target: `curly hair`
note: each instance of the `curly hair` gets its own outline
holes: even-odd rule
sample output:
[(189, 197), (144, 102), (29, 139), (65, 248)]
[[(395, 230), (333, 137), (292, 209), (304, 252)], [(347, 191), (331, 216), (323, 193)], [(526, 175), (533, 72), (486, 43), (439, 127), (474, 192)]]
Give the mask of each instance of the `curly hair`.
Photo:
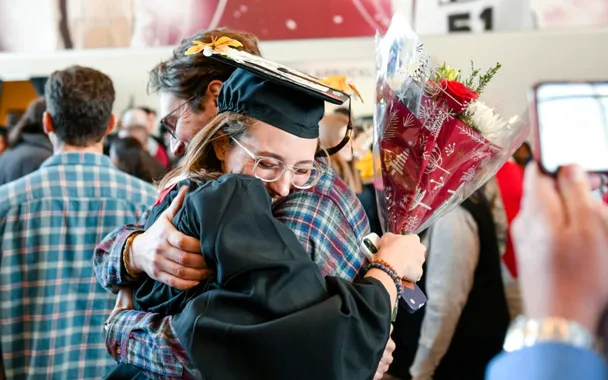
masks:
[(47, 111), (51, 118), (55, 135), (63, 142), (70, 145), (81, 147), (85, 147), (101, 141), (105, 135), (112, 116), (112, 109), (115, 98), (115, 92), (112, 80), (106, 75), (94, 69), (80, 66), (72, 66), (66, 69), (53, 72), (47, 81), (45, 88), (45, 95)]
[(193, 45), (194, 40), (206, 43), (223, 36), (239, 41), (243, 44), (242, 50), (255, 55), (261, 55), (258, 45), (258, 39), (255, 35), (245, 32), (222, 28), (210, 30), (201, 31), (187, 38), (183, 39), (180, 45), (174, 49), (172, 57), (162, 62), (150, 71), (148, 91), (152, 93), (160, 91), (169, 92), (182, 99), (191, 99), (190, 107), (193, 112), (201, 109), (201, 102), (211, 81), (218, 80), (223, 81), (227, 80), (236, 68), (207, 57), (202, 54), (185, 56), (186, 51)]

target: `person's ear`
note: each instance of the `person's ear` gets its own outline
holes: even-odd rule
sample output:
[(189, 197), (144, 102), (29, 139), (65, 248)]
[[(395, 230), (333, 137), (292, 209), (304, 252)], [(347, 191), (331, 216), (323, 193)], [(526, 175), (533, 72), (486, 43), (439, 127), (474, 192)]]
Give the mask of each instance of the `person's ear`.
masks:
[(209, 84), (206, 91), (205, 97), (208, 99), (212, 100), (216, 106), (217, 108), (217, 98), (220, 92), (223, 82), (219, 80), (214, 80), (209, 83)]
[(45, 111), (43, 114), (43, 119), (42, 121), (44, 133), (48, 135), (54, 132), (54, 128), (53, 124), (52, 119), (49, 113)]
[(109, 121), (108, 126), (105, 133), (106, 136), (112, 133), (112, 132), (116, 126), (117, 122), (116, 114), (112, 113)]
[(227, 159), (227, 154), (229, 146), (228, 136), (224, 132), (220, 131), (218, 133), (218, 137), (212, 141), (213, 148), (217, 158), (223, 162)]

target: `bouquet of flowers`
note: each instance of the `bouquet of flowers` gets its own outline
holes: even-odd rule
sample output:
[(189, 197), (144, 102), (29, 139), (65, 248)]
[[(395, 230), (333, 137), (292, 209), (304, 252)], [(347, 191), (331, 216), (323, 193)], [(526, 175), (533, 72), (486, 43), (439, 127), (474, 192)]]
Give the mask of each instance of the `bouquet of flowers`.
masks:
[(385, 229), (394, 233), (420, 233), (434, 220), (460, 204), (492, 177), (528, 136), (528, 127), (516, 116), (506, 120), (494, 109), (480, 100), (486, 86), (500, 69), (500, 63), (484, 73), (473, 66), (469, 77), (446, 64), (436, 69), (430, 67), (430, 61), (423, 44), (401, 15), (395, 15), (386, 35), (377, 42), (378, 73), (374, 136), (374, 169), (378, 191), (377, 196), (382, 223)]

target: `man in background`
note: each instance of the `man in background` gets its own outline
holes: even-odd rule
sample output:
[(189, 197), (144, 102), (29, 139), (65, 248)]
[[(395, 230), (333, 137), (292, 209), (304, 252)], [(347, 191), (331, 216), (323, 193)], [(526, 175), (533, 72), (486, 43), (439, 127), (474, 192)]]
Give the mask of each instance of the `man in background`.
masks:
[(96, 243), (118, 225), (135, 223), (148, 206), (155, 202), (155, 189), (147, 183), (123, 173), (113, 167), (108, 157), (102, 155), (104, 137), (116, 126), (112, 109), (115, 97), (114, 87), (109, 77), (93, 69), (74, 66), (52, 74), (47, 81), (45, 91), (47, 110), (43, 117), (43, 124), (53, 146), (54, 153), (39, 170), (0, 188), (0, 287), (0, 336), (2, 357), (6, 377), (10, 379), (42, 377), (53, 379), (98, 379), (107, 374), (114, 365), (107, 353), (102, 335), (102, 326), (113, 307), (114, 297), (99, 286), (92, 271), (91, 258)]

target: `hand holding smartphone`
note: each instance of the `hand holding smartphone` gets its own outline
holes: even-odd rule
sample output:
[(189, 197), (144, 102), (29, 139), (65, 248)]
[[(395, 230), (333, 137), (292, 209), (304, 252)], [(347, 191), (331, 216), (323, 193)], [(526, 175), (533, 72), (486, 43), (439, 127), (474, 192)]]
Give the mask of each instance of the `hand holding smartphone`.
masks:
[(531, 90), (529, 98), (531, 105), (531, 121), (535, 131), (535, 155), (541, 168), (545, 173), (553, 175), (563, 166), (574, 164), (580, 165), (589, 172), (602, 173), (608, 173), (608, 81), (603, 82), (543, 82), (538, 84)]

